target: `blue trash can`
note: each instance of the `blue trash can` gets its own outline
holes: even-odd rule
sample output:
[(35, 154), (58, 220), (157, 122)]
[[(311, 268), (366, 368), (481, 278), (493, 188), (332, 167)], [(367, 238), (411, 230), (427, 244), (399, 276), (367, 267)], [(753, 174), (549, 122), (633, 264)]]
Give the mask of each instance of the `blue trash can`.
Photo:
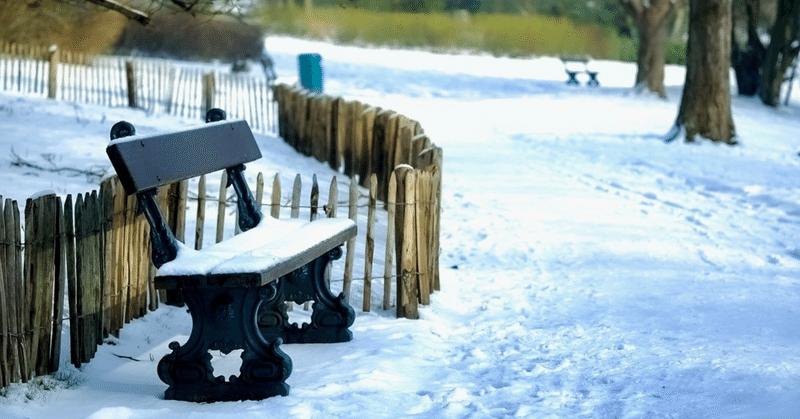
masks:
[(298, 55), (299, 73), (300, 82), (303, 87), (311, 91), (322, 93), (323, 87), (321, 61), (322, 58), (319, 54), (313, 53), (312, 53)]

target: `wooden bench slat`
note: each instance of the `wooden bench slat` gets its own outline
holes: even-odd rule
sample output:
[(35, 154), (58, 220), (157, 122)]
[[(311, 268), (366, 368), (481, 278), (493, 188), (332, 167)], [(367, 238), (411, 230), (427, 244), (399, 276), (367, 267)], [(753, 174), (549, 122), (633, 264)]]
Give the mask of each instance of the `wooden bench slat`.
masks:
[(107, 153), (127, 194), (131, 194), (256, 160), (262, 156), (249, 125), (244, 120), (212, 122), (199, 127), (149, 136), (136, 135), (115, 140), (107, 146)]

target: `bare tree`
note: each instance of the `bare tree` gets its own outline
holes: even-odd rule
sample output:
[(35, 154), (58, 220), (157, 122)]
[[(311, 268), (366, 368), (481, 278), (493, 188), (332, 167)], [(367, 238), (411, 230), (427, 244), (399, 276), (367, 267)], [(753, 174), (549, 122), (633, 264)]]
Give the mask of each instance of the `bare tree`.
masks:
[[(761, 0), (734, 0), (733, 6), (732, 63), (735, 73), (739, 95), (753, 96), (758, 93), (760, 81), (760, 71), (764, 61), (766, 50), (759, 37), (758, 26), (761, 14)], [(745, 38), (743, 45), (739, 38)]]
[(699, 136), (718, 142), (735, 144), (735, 129), (732, 117), (729, 74), (731, 52), (732, 0), (690, 0), (689, 34), (687, 50), (686, 76), (682, 98), (674, 128), (667, 138), (669, 142), (684, 133), (687, 142), (692, 142)]
[(781, 89), (786, 73), (800, 52), (800, 0), (779, 0), (776, 20), (770, 33), (770, 44), (767, 48), (761, 72), (761, 80), (759, 91), (761, 99), (766, 105), (775, 107), (779, 104)]
[(140, 23), (146, 25), (150, 22), (152, 14), (156, 11), (164, 9), (170, 9), (181, 12), (188, 13), (194, 16), (199, 15), (207, 15), (228, 14), (239, 15), (243, 13), (243, 8), (252, 2), (244, 0), (156, 0), (134, 1), (124, 0), (120, 1), (114, 0), (85, 0), (85, 1), (113, 11), (117, 12), (130, 19)]
[(674, 0), (620, 0), (621, 4), (634, 21), (638, 34), (637, 68), (636, 85), (637, 89), (646, 89), (662, 97), (666, 97), (664, 82), (665, 52), (665, 42), (667, 34), (667, 20), (674, 7)]

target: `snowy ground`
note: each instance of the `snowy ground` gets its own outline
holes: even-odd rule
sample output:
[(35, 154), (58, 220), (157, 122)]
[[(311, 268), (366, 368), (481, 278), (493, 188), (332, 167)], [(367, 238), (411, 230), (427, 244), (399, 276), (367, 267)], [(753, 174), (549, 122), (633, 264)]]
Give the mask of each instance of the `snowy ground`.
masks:
[[(154, 369), (170, 341), (187, 339), (190, 319), (183, 309), (164, 308), (124, 327), (120, 338), (101, 347), (95, 359), (79, 371), (67, 366), (55, 379), (38, 380), (38, 385), (13, 385), (0, 401), (0, 417), (119, 418), (359, 417), (702, 418), (800, 418), (800, 193), (796, 185), (800, 163), (800, 94), (787, 107), (768, 109), (754, 99), (734, 98), (734, 115), (740, 146), (666, 144), (660, 140), (675, 119), (683, 76), (682, 68), (668, 68), (669, 100), (633, 95), (630, 86), (636, 69), (630, 64), (599, 62), (601, 89), (567, 86), (560, 61), (545, 58), (528, 60), (351, 48), (287, 38), (270, 38), (267, 43), (282, 79), (296, 79), (296, 53), (317, 52), (323, 56), (326, 92), (396, 110), (418, 120), (445, 153), (442, 229), (442, 289), (416, 321), (394, 319), (391, 311), (358, 312), (352, 343), (328, 345), (284, 345), (294, 362), (290, 396), (257, 402), (194, 404), (163, 400), (164, 386)], [(44, 163), (48, 158), (63, 167), (108, 167), (103, 151), (109, 126), (118, 119), (131, 119), (143, 133), (187, 125), (184, 121), (122, 109), (105, 109), (0, 95), (1, 149)], [(93, 182), (4, 165), (0, 180), (3, 195), (21, 200), (43, 188), (62, 194), (87, 191)], [(255, 171), (332, 175), (329, 170), (295, 154), (275, 139), (259, 137), (266, 155)]]

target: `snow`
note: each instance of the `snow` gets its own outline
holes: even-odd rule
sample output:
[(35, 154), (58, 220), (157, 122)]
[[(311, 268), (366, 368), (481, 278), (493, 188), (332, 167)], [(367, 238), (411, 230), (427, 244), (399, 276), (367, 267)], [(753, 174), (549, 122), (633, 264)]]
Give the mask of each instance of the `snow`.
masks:
[(257, 226), (248, 231), (198, 251), (180, 244), (177, 259), (163, 265), (158, 271), (158, 276), (199, 275), (251, 272), (264, 272), (279, 264), (284, 263), (309, 250), (313, 247), (343, 234), (354, 226), (353, 220), (343, 218), (319, 219), (312, 223), (299, 220), (276, 220), (266, 215)]
[[(90, 363), (78, 370), (66, 365), (58, 374), (27, 385), (13, 385), (0, 400), (0, 417), (121, 418), (358, 417), (709, 418), (800, 417), (800, 242), (800, 192), (796, 186), (800, 163), (800, 86), (788, 106), (771, 110), (754, 99), (733, 97), (733, 113), (740, 145), (663, 143), (677, 113), (684, 69), (667, 67), (667, 100), (633, 93), (634, 65), (598, 60), (600, 88), (567, 85), (562, 63), (554, 58), (519, 59), (347, 47), (276, 36), (266, 41), (281, 80), (296, 81), (296, 53), (312, 51), (322, 54), (326, 92), (395, 110), (420, 121), (430, 138), (444, 149), (441, 287), (417, 320), (394, 319), (394, 310), (362, 312), (358, 300), (353, 342), (327, 345), (282, 345), (293, 360), (290, 395), (256, 402), (197, 404), (162, 400), (165, 386), (156, 376), (156, 364), (172, 342), (188, 339), (190, 318), (185, 309), (165, 307), (125, 326), (119, 338), (110, 338)], [(58, 166), (110, 168), (104, 153), (109, 127), (121, 118), (135, 123), (140, 134), (156, 133), (197, 123), (125, 109), (107, 109), (0, 94), (1, 149)], [(268, 136), (256, 135), (265, 157), (249, 165), (247, 174), (279, 172), (286, 186), (298, 171), (306, 178), (317, 172), (321, 185), (335, 173)], [(60, 194), (86, 192), (97, 180), (68, 177), (7, 165), (0, 176), (4, 196), (22, 200), (36, 190), (51, 189)], [(235, 369), (239, 360), (233, 355), (214, 357), (215, 367)]]

